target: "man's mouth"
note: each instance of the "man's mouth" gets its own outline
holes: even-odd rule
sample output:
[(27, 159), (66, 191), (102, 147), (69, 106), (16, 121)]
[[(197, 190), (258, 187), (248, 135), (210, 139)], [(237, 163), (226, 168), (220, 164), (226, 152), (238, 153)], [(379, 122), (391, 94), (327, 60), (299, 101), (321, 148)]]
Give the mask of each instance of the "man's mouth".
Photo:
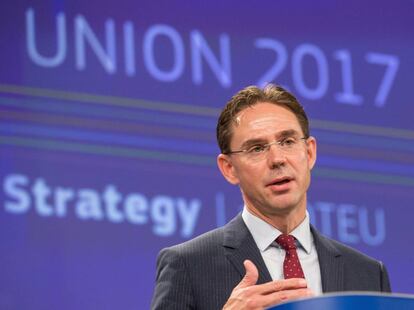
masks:
[(279, 178), (272, 180), (269, 184), (268, 182), (267, 186), (278, 186), (288, 183), (292, 180), (290, 177), (281, 177), (283, 178)]

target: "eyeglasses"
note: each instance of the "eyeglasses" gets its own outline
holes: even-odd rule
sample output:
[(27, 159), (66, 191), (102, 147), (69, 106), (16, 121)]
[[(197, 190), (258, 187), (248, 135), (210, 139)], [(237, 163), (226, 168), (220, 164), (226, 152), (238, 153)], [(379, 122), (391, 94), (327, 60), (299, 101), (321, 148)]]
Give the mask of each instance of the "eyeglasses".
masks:
[(296, 138), (298, 137), (288, 137), (281, 140), (263, 144), (255, 144), (245, 149), (226, 152), (225, 154), (240, 154), (245, 155), (247, 159), (252, 160), (259, 160), (264, 159), (269, 152), (272, 145), (275, 145), (280, 153), (286, 155), (294, 154), (300, 150), (300, 141), (303, 140), (307, 141), (307, 137)]

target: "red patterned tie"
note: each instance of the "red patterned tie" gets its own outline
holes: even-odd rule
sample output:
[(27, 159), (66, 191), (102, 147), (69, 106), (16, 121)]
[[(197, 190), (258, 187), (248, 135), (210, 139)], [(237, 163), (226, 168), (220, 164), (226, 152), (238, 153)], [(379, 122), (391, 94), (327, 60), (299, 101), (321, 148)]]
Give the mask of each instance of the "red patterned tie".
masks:
[(305, 278), (297, 253), (296, 249), (295, 238), (290, 235), (282, 234), (275, 240), (286, 252), (286, 253), (283, 265), (284, 275), (284, 279), (295, 278)]

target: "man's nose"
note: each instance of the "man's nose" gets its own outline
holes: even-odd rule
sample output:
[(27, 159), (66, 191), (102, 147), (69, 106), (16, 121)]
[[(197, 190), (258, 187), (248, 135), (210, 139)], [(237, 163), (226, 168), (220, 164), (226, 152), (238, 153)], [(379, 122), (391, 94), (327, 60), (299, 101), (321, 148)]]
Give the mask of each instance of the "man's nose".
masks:
[(285, 164), (286, 160), (286, 157), (282, 150), (280, 149), (279, 144), (274, 144), (270, 145), (268, 150), (267, 153), (267, 159), (270, 167), (272, 168), (276, 168)]

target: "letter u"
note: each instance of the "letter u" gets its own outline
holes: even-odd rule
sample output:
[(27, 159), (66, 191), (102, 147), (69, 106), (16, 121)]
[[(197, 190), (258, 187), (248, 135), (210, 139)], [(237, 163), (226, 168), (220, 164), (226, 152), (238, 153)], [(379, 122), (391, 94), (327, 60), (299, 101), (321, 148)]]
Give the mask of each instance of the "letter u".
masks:
[(40, 66), (47, 67), (55, 67), (60, 65), (64, 60), (66, 56), (67, 47), (66, 30), (66, 22), (64, 13), (58, 13), (56, 17), (56, 25), (57, 29), (56, 33), (57, 39), (57, 50), (54, 56), (48, 57), (43, 56), (38, 52), (36, 44), (35, 23), (35, 14), (34, 9), (30, 8), (26, 10), (26, 44), (29, 56), (32, 61), (36, 64)]

